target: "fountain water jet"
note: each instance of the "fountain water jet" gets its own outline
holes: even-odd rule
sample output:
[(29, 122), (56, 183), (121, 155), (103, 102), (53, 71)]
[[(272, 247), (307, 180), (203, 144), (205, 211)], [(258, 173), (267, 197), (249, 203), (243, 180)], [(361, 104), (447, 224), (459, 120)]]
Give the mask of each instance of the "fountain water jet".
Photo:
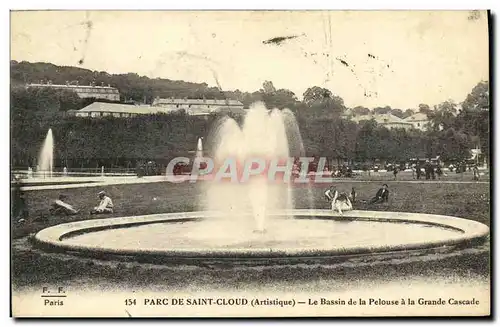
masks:
[[(211, 135), (212, 139), (215, 166), (220, 167), (226, 159), (233, 158), (238, 164), (253, 158), (263, 159), (267, 161), (286, 158), (290, 158), (289, 139), (291, 134), (293, 141), (294, 149), (299, 149), (299, 153), (303, 151), (302, 141), (293, 114), (289, 111), (285, 112), (275, 109), (269, 112), (261, 102), (251, 106), (246, 115), (241, 128), (234, 119), (227, 117), (222, 118)], [(264, 231), (267, 217), (269, 212), (293, 209), (292, 191), (289, 184), (269, 182), (266, 176), (252, 176), (249, 181), (241, 184), (226, 182), (212, 182), (206, 192), (208, 201), (207, 210), (212, 211), (223, 212), (222, 216), (235, 220), (251, 211), (254, 222), (253, 230)], [(290, 133), (290, 127), (296, 126)]]
[(43, 174), (44, 178), (48, 174), (51, 178), (53, 174), (53, 156), (54, 142), (53, 138), (52, 129), (49, 129), (42, 147), (39, 155), (38, 164), (40, 170)]
[(203, 157), (203, 145), (202, 140), (203, 138), (201, 137), (199, 138), (198, 139), (196, 153), (196, 157), (199, 158)]

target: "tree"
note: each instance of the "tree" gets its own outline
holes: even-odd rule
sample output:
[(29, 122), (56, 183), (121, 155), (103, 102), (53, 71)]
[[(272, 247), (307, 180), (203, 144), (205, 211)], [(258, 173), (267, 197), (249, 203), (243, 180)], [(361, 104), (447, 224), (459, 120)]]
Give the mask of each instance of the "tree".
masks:
[(344, 101), (341, 97), (333, 95), (333, 94), (330, 90), (316, 86), (308, 88), (303, 95), (303, 102), (310, 108), (314, 115), (321, 116), (334, 116), (338, 117), (345, 109)]
[(462, 104), (462, 109), (456, 118), (455, 126), (456, 128), (473, 137), (478, 142), (472, 146), (479, 146), (483, 154), (489, 159), (490, 135), (489, 127), (490, 121), (490, 116), (489, 89), (489, 85), (487, 81), (481, 81), (475, 86)]
[(303, 96), (303, 101), (306, 105), (311, 106), (315, 103), (318, 102), (322, 102), (326, 100), (331, 99), (333, 95), (331, 91), (325, 88), (318, 87), (318, 86), (308, 88), (304, 93)]
[(439, 155), (442, 160), (447, 161), (459, 161), (470, 158), (470, 147), (471, 149), (470, 139), (467, 134), (456, 130), (452, 128), (449, 128), (441, 131), (430, 131), (427, 135), (427, 143), (428, 141), (427, 150), (427, 156), (434, 156)]
[(414, 110), (412, 109), (406, 109), (402, 118), (404, 119), (409, 117), (415, 114)]
[(271, 109), (275, 108), (282, 109), (286, 108), (293, 109), (295, 108), (298, 100), (294, 93), (292, 91), (285, 89), (280, 89), (270, 93), (266, 93), (262, 94), (262, 99), (266, 105), (267, 108)]
[(356, 142), (355, 152), (355, 156), (358, 161), (374, 160), (374, 159), (378, 158), (380, 142), (378, 142), (377, 131), (377, 124), (374, 119), (364, 122), (359, 131)]
[(373, 109), (374, 113), (377, 114), (386, 114), (390, 113), (391, 109), (389, 106), (384, 106), (386, 107), (377, 107)]
[(419, 107), (419, 112), (422, 113), (426, 114), (431, 111), (430, 106), (426, 104), (419, 104), (418, 109)]
[(370, 109), (367, 108), (362, 106), (357, 106), (352, 109), (352, 113), (357, 116), (366, 115), (368, 115), (370, 113)]
[(262, 92), (265, 93), (275, 93), (276, 91), (276, 89), (273, 84), (272, 81), (266, 81), (263, 83), (263, 87)]
[(469, 93), (462, 105), (463, 110), (468, 111), (474, 111), (489, 110), (490, 105), (489, 102), (489, 83), (486, 81), (481, 81), (473, 88), (470, 94)]
[(455, 116), (457, 112), (457, 108), (456, 104), (452, 101), (446, 101), (436, 106), (435, 110), (427, 112), (427, 115), (431, 129), (436, 130), (450, 129), (454, 125), (455, 121)]
[(70, 90), (61, 90), (57, 92), (57, 93), (59, 100), (59, 111), (77, 110), (82, 108), (82, 100), (74, 91)]

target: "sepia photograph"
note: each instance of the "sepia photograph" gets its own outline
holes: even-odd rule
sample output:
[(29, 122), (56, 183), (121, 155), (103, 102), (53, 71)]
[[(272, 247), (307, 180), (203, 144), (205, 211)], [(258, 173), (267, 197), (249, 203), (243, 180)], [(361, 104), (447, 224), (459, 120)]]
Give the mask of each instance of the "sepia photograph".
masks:
[(492, 13), (486, 10), (78, 10), (10, 10), (10, 122), (10, 258), (11, 318), (191, 318), (490, 317), (492, 310), (490, 229), (492, 184), (490, 58)]

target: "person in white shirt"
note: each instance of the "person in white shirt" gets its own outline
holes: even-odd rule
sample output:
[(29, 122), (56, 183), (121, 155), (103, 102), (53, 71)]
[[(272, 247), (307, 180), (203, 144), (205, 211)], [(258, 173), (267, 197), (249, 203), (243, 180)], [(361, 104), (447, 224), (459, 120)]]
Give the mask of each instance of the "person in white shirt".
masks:
[(102, 191), (98, 193), (98, 194), (100, 201), (99, 205), (93, 209), (90, 213), (92, 214), (113, 213), (113, 203), (110, 197), (108, 197), (104, 191)]
[(331, 186), (330, 188), (326, 190), (324, 194), (327, 200), (330, 202), (335, 198), (338, 197), (338, 192), (334, 186)]
[[(331, 203), (331, 207), (333, 211), (337, 211), (340, 215), (344, 211), (354, 210), (353, 209), (352, 203), (349, 196), (344, 192), (340, 193), (332, 186), (324, 193), (326, 197)], [(354, 189), (353, 189), (350, 197), (354, 197), (355, 195)]]

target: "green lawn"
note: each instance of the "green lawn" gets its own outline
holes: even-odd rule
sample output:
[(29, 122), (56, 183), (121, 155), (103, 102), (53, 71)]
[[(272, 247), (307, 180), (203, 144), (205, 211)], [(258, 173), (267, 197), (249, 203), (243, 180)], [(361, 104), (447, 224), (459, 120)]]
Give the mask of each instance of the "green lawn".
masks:
[[(64, 190), (27, 191), (25, 195), (29, 214), (29, 218), (25, 224), (19, 224), (13, 220), (13, 238), (21, 237), (37, 231), (48, 226), (71, 221), (90, 219), (171, 212), (203, 210), (201, 205), (203, 194), (201, 190), (201, 183), (196, 184), (186, 183), (174, 184), (166, 182), (156, 183), (113, 185), (102, 188), (96, 187), (75, 188)], [(457, 184), (423, 183), (402, 183), (387, 181), (390, 191), (390, 200), (388, 204), (375, 206), (368, 206), (358, 201), (354, 205), (355, 209), (413, 212), (449, 215), (471, 219), (490, 225), (490, 199), (489, 184), (479, 183)], [(294, 189), (295, 208), (308, 208), (312, 204), (314, 208), (329, 208), (328, 203), (324, 200), (323, 193), (326, 187), (314, 187), (309, 193), (305, 187)], [(52, 200), (57, 198), (62, 192), (69, 197), (68, 202), (81, 210), (79, 214), (71, 217), (47, 217), (49, 207)], [(347, 190), (355, 187), (359, 199), (368, 199), (374, 195), (380, 186), (380, 182), (356, 182), (343, 181), (338, 184), (340, 188)], [(113, 215), (90, 216), (89, 212), (98, 202), (97, 191), (105, 190), (113, 200), (116, 209)], [(36, 221), (41, 215), (48, 218), (44, 221)], [(308, 200), (311, 194), (312, 201)]]
[[(362, 281), (374, 287), (391, 283), (405, 285), (424, 276), (431, 281), (439, 280), (445, 283), (462, 283), (464, 278), (487, 283), (489, 260), (487, 253), (479, 256), (475, 252), (437, 262), (423, 260), (416, 263), (381, 265), (337, 267), (279, 267), (271, 266), (267, 269), (234, 270), (230, 266), (216, 268), (200, 264), (197, 269), (186, 267), (158, 267), (148, 264), (136, 264), (117, 262), (103, 262), (60, 254), (44, 254), (34, 249), (23, 239), (14, 239), (12, 257), (13, 285), (17, 288), (30, 288), (61, 283), (77, 288), (94, 286), (100, 289), (153, 289), (162, 291), (179, 289), (206, 290), (210, 288), (230, 290), (252, 289), (275, 290), (334, 290), (339, 287), (354, 287)], [(19, 238), (51, 225), (77, 220), (182, 211), (202, 210), (200, 184), (159, 182), (158, 183), (117, 185), (104, 188), (112, 198), (116, 207), (114, 215), (90, 216), (87, 211), (97, 204), (97, 193), (102, 188), (94, 187), (68, 189), (63, 192), (69, 196), (69, 202), (82, 210), (81, 214), (71, 217), (51, 217), (47, 222), (30, 222), (30, 220), (46, 213), (51, 200), (61, 194), (59, 190), (25, 192), (31, 218), (23, 225), (13, 223), (13, 238)], [(489, 184), (468, 184), (406, 183), (388, 182), (391, 193), (390, 200), (387, 205), (370, 207), (355, 202), (355, 209), (418, 212), (451, 215), (475, 220), (489, 225), (490, 219), (489, 207), (490, 201)], [(324, 187), (312, 189), (310, 194), (306, 188), (294, 189), (296, 208), (309, 208), (308, 194), (312, 195), (314, 208), (329, 208), (323, 197)], [(354, 186), (360, 199), (367, 199), (374, 195), (381, 182), (338, 182), (338, 187), (347, 190)]]

